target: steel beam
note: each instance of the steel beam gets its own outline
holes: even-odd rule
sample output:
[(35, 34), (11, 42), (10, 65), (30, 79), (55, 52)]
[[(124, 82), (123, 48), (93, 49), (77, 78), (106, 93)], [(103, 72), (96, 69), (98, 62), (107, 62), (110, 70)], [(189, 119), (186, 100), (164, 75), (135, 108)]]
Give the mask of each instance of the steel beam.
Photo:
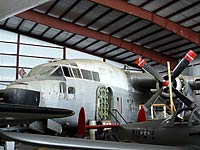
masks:
[(32, 10), (28, 10), (30, 11), (27, 11), (17, 15), (17, 17), (18, 17), (35, 22), (54, 28), (68, 32), (71, 32), (80, 35), (86, 36), (90, 38), (93, 38), (98, 40), (107, 42), (130, 51), (137, 54), (142, 56), (153, 60), (165, 65), (167, 61), (170, 61), (172, 65), (172, 69), (177, 64), (177, 60), (173, 58), (166, 55), (161, 54), (152, 50), (150, 50), (142, 46), (137, 45), (123, 40), (97, 31), (87, 28), (68, 22), (49, 16), (36, 12)]
[(190, 29), (184, 27), (178, 24), (164, 18), (153, 13), (138, 7), (134, 5), (130, 4), (123, 0), (89, 0), (96, 3), (112, 8), (137, 17), (147, 20), (156, 24), (186, 39), (198, 45), (200, 45), (200, 39), (199, 34), (195, 32)]
[(19, 75), (19, 60), (20, 46), (20, 33), (18, 33), (17, 36), (17, 48), (16, 61), (16, 79), (18, 79)]

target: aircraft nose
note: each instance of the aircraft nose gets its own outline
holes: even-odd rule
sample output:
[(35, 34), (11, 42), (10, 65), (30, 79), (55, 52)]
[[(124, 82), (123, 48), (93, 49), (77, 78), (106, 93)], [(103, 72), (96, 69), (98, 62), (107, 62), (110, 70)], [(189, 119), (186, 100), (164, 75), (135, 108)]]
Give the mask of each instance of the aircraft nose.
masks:
[(40, 92), (26, 89), (9, 88), (8, 87), (5, 91), (5, 96), (4, 98), (6, 103), (17, 104), (26, 105), (39, 106), (40, 96)]

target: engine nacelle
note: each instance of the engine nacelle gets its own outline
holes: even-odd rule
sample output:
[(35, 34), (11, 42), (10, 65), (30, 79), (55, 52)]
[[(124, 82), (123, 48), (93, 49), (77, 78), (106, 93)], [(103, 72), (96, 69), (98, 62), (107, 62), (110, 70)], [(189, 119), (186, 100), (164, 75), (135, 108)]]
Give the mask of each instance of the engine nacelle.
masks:
[[(179, 91), (183, 91), (182, 90), (184, 87), (184, 81), (180, 78), (176, 78), (176, 79), (172, 81), (172, 87)], [(161, 94), (162, 97), (169, 98), (170, 95), (169, 88), (168, 86), (163, 86), (163, 83), (161, 83), (157, 81), (156, 86), (157, 89), (163, 88), (163, 92)], [(168, 77), (169, 76), (165, 75), (163, 77), (164, 80), (168, 81)], [(175, 97), (176, 96), (173, 92), (173, 97)]]
[(151, 89), (155, 89), (156, 87), (156, 79), (152, 76), (146, 73), (139, 73), (133, 72), (135, 73), (131, 73), (129, 76), (129, 78), (131, 85), (135, 88), (140, 88)]

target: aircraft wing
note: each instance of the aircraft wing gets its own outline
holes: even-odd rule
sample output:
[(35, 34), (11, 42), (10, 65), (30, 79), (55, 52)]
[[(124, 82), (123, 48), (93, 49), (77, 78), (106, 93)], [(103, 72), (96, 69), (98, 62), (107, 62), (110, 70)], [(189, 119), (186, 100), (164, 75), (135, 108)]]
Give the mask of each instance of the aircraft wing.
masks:
[(50, 108), (33, 106), (21, 105), (10, 104), (2, 103), (4, 104), (0, 104), (0, 125), (15, 124), (19, 123), (23, 123), (38, 120), (54, 118), (58, 118), (71, 116), (75, 113), (71, 110), (55, 108)]
[(144, 144), (128, 143), (120, 142), (102, 141), (98, 141), (83, 139), (72, 138), (53, 136), (46, 135), (32, 134), (23, 133), (11, 132), (1, 132), (0, 135), (3, 139), (7, 140), (16, 141), (20, 143), (23, 143), (32, 145), (37, 146), (41, 146), (53, 148), (66, 149), (87, 150), (136, 150), (190, 150), (185, 147), (169, 146), (164, 146), (154, 145)]

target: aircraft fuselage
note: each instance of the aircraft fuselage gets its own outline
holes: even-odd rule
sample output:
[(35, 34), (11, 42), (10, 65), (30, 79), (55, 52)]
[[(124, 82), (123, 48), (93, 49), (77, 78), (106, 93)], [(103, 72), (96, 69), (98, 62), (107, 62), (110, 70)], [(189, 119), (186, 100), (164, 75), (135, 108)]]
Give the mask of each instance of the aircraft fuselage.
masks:
[[(43, 107), (49, 107), (70, 109), (74, 111), (79, 113), (80, 108), (84, 107), (86, 111), (88, 120), (112, 120), (109, 112), (115, 115), (119, 122), (124, 123), (117, 113), (119, 113), (129, 122), (133, 122), (136, 118), (137, 114), (133, 112), (134, 102), (132, 95), (134, 91), (131, 85), (128, 77), (124, 70), (118, 68), (108, 64), (100, 61), (88, 60), (60, 60), (62, 61), (53, 62), (37, 66), (33, 68), (27, 76), (14, 82), (7, 87), (5, 97), (6, 102), (9, 103), (28, 105), (33, 105)], [(78, 117), (78, 113), (73, 116), (66, 119), (57, 120), (62, 123), (69, 123), (72, 125), (77, 125)], [(146, 100), (145, 95), (142, 95), (144, 100)], [(114, 112), (113, 109), (117, 110), (119, 112)], [(135, 110), (139, 109), (136, 105)]]

